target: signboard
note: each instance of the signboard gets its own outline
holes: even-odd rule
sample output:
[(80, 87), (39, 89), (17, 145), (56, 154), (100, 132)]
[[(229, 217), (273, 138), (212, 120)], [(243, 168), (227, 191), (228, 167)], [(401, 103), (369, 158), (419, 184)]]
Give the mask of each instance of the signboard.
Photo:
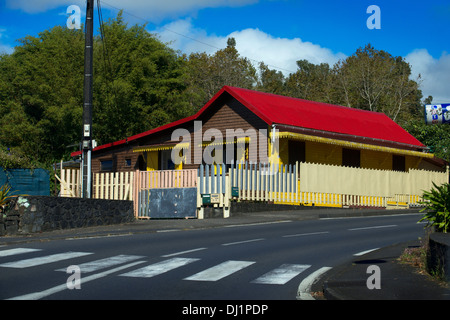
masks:
[(220, 195), (218, 194), (211, 194), (210, 198), (211, 200), (211, 204), (220, 203)]
[(209, 204), (213, 204), (220, 203), (220, 195), (218, 194), (202, 194), (202, 203), (205, 205)]
[(425, 120), (426, 124), (450, 124), (450, 104), (439, 104), (435, 105), (425, 105)]
[(209, 194), (202, 194), (202, 202), (204, 205), (207, 204), (211, 204), (211, 195)]

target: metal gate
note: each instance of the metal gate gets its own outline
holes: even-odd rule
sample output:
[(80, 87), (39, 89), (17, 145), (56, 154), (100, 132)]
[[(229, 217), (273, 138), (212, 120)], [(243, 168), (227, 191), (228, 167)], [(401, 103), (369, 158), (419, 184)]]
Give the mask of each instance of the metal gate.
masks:
[(197, 169), (191, 170), (171, 170), (149, 171), (140, 171), (135, 173), (135, 179), (139, 179), (134, 183), (137, 187), (136, 194), (137, 198), (137, 218), (195, 218), (197, 214)]
[(142, 190), (140, 195), (142, 200), (141, 207), (141, 217), (156, 218), (196, 218), (197, 200), (196, 196), (197, 194), (197, 187), (193, 188), (180, 188), (154, 189)]

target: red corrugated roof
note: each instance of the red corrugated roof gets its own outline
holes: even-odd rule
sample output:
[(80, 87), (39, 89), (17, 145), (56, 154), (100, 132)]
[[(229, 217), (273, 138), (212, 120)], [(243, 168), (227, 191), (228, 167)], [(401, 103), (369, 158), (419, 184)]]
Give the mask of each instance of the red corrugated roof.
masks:
[[(194, 115), (168, 124), (133, 136), (129, 138), (97, 147), (95, 151), (119, 145), (198, 119), (220, 96), (226, 92), (235, 98), (269, 125), (276, 124), (285, 125), (322, 131), (404, 144), (419, 147), (424, 147), (424, 145), (383, 113), (374, 112), (317, 102), (283, 96), (234, 87), (224, 86), (205, 106)], [(72, 156), (80, 154), (80, 152), (74, 152)]]
[(230, 93), (238, 100), (262, 119), (269, 124), (281, 124), (304, 128), (344, 134), (374, 139), (407, 144), (419, 147), (424, 147), (424, 145), (383, 113), (374, 112), (299, 99), (238, 88), (232, 87), (227, 87), (226, 90)]

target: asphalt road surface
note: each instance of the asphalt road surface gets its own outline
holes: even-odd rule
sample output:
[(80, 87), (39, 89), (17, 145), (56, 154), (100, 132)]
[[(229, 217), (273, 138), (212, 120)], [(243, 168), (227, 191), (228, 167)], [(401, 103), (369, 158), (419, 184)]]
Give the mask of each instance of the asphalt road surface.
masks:
[(202, 229), (110, 236), (106, 237), (70, 238), (45, 242), (34, 242), (0, 246), (0, 299), (99, 300), (107, 299), (134, 300), (283, 300), (310, 299), (309, 288), (312, 281), (323, 272), (367, 251), (396, 243), (414, 240), (424, 235), (424, 224), (417, 223), (421, 214), (403, 214), (402, 215), (293, 221), (280, 221)]

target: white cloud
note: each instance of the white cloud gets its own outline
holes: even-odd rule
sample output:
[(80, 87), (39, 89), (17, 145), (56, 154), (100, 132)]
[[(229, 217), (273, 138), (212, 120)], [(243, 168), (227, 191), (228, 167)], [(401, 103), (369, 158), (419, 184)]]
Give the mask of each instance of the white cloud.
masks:
[[(303, 41), (299, 38), (277, 38), (258, 29), (247, 29), (231, 33), (225, 36), (220, 36), (209, 34), (204, 30), (193, 25), (191, 19), (178, 20), (164, 26), (156, 31), (163, 42), (172, 42), (171, 46), (175, 49), (187, 54), (194, 52), (205, 52), (211, 55), (218, 50), (226, 47), (228, 37), (235, 37), (237, 44), (237, 49), (241, 56), (251, 59), (254, 63), (262, 61), (272, 69), (277, 69), (286, 74), (297, 71), (296, 60), (305, 59), (315, 64), (325, 62), (331, 66), (338, 61), (347, 57), (343, 54), (334, 52), (317, 44)], [(433, 95), (433, 103), (450, 103), (450, 54), (445, 52), (438, 58), (433, 58), (426, 49), (417, 49), (406, 56), (405, 60), (412, 65), (412, 78), (416, 79), (420, 73), (422, 81), (420, 85), (424, 98)]]
[(67, 7), (71, 5), (77, 5), (85, 7), (85, 0), (37, 0), (39, 1), (33, 0), (6, 0), (6, 6), (11, 9), (15, 9), (24, 11), (24, 12), (32, 14), (37, 13), (43, 12), (54, 9), (60, 7)]
[(433, 96), (433, 103), (450, 103), (450, 54), (443, 52), (441, 56), (437, 59), (431, 56), (426, 49), (416, 49), (405, 57), (405, 60), (411, 64), (413, 77), (415, 78), (420, 74), (422, 79), (421, 88), (424, 98), (429, 95)]
[(6, 45), (2, 45), (0, 42), (0, 54), (6, 53), (7, 54), (12, 54), (14, 52), (14, 48), (10, 46)]
[(287, 39), (289, 38), (276, 38), (258, 29), (245, 29), (245, 30), (233, 32), (227, 37), (235, 37), (237, 44), (236, 48), (241, 55), (258, 61), (262, 61), (273, 68), (276, 67), (281, 68), (284, 73), (294, 72), (298, 69), (295, 61), (305, 59), (314, 64), (327, 63), (332, 65), (340, 59), (345, 58), (345, 55), (341, 53), (333, 53), (330, 49), (324, 48), (319, 45), (303, 41), (299, 38)]
[[(168, 0), (134, 0), (130, 1), (116, 0), (107, 0), (102, 2), (102, 8), (115, 8), (122, 9), (127, 12), (149, 21), (156, 22), (164, 18), (177, 18), (181, 15), (190, 14), (194, 14), (199, 10), (205, 8), (228, 7), (239, 7), (258, 2), (258, 0)], [(43, 12), (60, 7), (66, 7), (70, 5), (78, 5), (85, 8), (85, 0), (6, 0), (7, 7), (13, 9), (19, 9), (29, 13), (36, 13)]]
[(276, 38), (258, 29), (251, 28), (233, 32), (226, 36), (208, 35), (206, 31), (193, 26), (190, 18), (173, 22), (157, 30), (161, 40), (165, 42), (172, 42), (171, 46), (175, 49), (187, 54), (194, 52), (205, 52), (211, 54), (215, 52), (219, 49), (225, 48), (228, 37), (234, 37), (237, 43), (236, 48), (242, 57), (246, 57), (256, 63), (262, 61), (272, 69), (278, 69), (286, 74), (297, 71), (296, 60), (305, 59), (315, 64), (327, 63), (331, 66), (340, 59), (344, 59), (345, 55), (341, 53), (334, 53), (330, 49), (324, 48), (319, 45), (303, 41), (299, 38), (290, 39), (286, 38)]
[(14, 49), (12, 46), (7, 45), (3, 43), (2, 44), (2, 39), (4, 39), (8, 37), (9, 36), (5, 35), (7, 30), (4, 28), (0, 28), (0, 54), (5, 53), (9, 54), (13, 53)]

